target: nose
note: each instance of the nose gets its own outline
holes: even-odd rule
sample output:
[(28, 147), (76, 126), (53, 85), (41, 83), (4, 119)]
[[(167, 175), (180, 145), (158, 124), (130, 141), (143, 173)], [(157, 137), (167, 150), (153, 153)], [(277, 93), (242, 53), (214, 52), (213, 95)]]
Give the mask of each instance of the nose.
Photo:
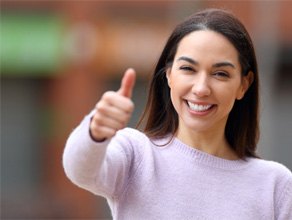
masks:
[(199, 97), (203, 97), (208, 96), (211, 94), (211, 89), (209, 83), (207, 74), (202, 73), (198, 73), (194, 80), (194, 81), (192, 89), (192, 93)]

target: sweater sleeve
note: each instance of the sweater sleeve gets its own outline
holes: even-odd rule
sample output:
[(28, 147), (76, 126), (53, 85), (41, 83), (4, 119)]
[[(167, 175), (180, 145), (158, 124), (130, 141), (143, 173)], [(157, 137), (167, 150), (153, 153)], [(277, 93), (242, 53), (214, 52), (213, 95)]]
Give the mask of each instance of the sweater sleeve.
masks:
[(93, 193), (107, 198), (111, 197), (112, 198), (118, 196), (125, 186), (129, 173), (131, 162), (131, 154), (125, 150), (120, 146), (129, 145), (126, 139), (114, 137), (110, 140), (99, 143), (92, 140), (89, 133), (89, 125), (92, 114), (88, 114), (81, 123), (70, 135), (66, 143), (63, 155), (63, 164), (66, 175), (76, 185)]
[(292, 175), (290, 171), (287, 177), (281, 194), (277, 202), (276, 211), (276, 219), (279, 220), (292, 220)]

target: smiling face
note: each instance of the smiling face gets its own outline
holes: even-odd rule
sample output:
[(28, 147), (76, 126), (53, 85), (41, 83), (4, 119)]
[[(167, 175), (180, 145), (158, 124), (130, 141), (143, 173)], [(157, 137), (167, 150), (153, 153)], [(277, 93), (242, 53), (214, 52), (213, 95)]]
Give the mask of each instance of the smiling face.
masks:
[(178, 135), (182, 132), (200, 132), (219, 131), (224, 133), (225, 126), (230, 112), (236, 99), (241, 99), (248, 87), (248, 81), (247, 77), (242, 77), (241, 72), (241, 67), (238, 58), (238, 53), (234, 46), (222, 35), (213, 31), (206, 30), (196, 31), (189, 34), (182, 39), (179, 44), (172, 65), (167, 71), (167, 78), (170, 89), (171, 99), (174, 107), (178, 114), (179, 118)]

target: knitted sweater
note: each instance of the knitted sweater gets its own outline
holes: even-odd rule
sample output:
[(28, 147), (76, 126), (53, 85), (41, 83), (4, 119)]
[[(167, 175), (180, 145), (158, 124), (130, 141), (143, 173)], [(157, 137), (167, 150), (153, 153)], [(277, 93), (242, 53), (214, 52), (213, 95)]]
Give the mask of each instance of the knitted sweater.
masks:
[(227, 160), (210, 155), (186, 145), (176, 138), (167, 138), (156, 140), (151, 140), (145, 135), (137, 130), (128, 128), (118, 131), (114, 137), (101, 143), (94, 142), (89, 135), (90, 116), (87, 116), (69, 137), (64, 151), (63, 160), (64, 169), (69, 179), (77, 185), (95, 194), (106, 198), (111, 209), (113, 219), (140, 220), (149, 220), (153, 219), (166, 220), (185, 220), (189, 219), (208, 220), (292, 220), (292, 174), (287, 168), (280, 164), (275, 162), (252, 158), (246, 158), (246, 160)]

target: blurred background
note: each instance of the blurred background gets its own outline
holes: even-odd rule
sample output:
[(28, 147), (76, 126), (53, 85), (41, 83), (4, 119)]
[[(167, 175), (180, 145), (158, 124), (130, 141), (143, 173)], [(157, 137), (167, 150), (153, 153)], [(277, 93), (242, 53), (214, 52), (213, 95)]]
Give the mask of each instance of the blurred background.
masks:
[(119, 86), (120, 80), (127, 67), (134, 67), (138, 74), (138, 81), (135, 87), (134, 98), (136, 110), (129, 125), (134, 127), (144, 107), (148, 80), (167, 38), (177, 23), (194, 12), (206, 7), (218, 7), (233, 11), (243, 22), (253, 38), (258, 58), (261, 82), (261, 138), (258, 151), (263, 158), (277, 161), (292, 169), (292, 143), (291, 139), (292, 123), (291, 113), (292, 109), (292, 1), (75, 1), (45, 1), (1, 0), (1, 37), (0, 41), (1, 87), (1, 219), (110, 219), (110, 213), (105, 199), (93, 195), (73, 185), (65, 176), (62, 166), (62, 154), (66, 140), (71, 131), (94, 106), (103, 92), (109, 89), (116, 90)]

